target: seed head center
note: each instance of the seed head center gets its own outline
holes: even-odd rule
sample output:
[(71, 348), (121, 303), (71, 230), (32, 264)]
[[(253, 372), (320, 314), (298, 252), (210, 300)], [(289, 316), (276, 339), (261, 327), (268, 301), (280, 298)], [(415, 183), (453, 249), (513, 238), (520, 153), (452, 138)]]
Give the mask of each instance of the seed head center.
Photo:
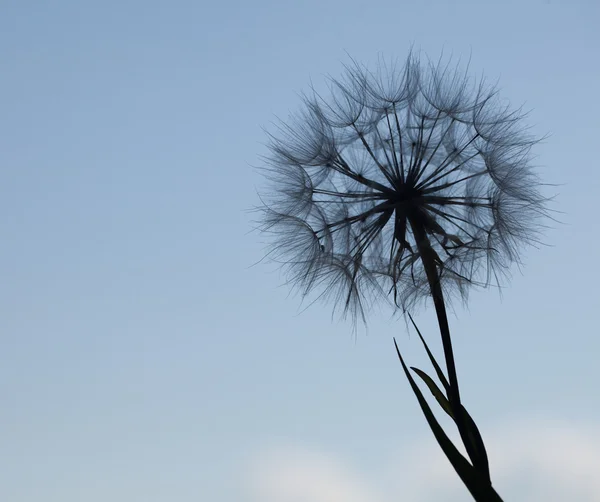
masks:
[(417, 205), (419, 200), (422, 195), (420, 190), (410, 185), (404, 183), (395, 187), (394, 193), (390, 196), (390, 201), (394, 206), (399, 207), (404, 207)]

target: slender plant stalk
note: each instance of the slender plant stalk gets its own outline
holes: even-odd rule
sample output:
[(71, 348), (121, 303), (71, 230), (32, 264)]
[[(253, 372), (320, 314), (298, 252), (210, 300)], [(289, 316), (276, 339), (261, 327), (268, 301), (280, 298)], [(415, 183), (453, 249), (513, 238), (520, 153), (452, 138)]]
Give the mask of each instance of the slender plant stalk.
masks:
[(481, 453), (475, 449), (469, 435), (467, 423), (460, 397), (460, 393), (447, 314), (437, 266), (439, 260), (430, 244), (424, 228), (416, 218), (410, 218), (411, 226), (429, 284), (439, 325), (449, 382), (448, 397), (450, 404), (461, 439), (475, 468), (488, 484), (492, 493), (479, 494), (475, 499), (479, 501), (502, 500), (492, 487), (486, 458), (482, 458)]
[(449, 398), (451, 404), (455, 406), (460, 404), (460, 396), (449, 326), (443, 295), (439, 279), (439, 275), (436, 263), (438, 260), (436, 258), (437, 254), (430, 245), (429, 240), (422, 225), (417, 221), (411, 218), (411, 226), (431, 291), (440, 330), (446, 363), (450, 387)]
[[(529, 135), (520, 110), (512, 111), (496, 98), (496, 88), (472, 81), (459, 65), (454, 69), (444, 62), (424, 64), (411, 52), (402, 71), (382, 65), (375, 73), (358, 64), (348, 66), (342, 79), (330, 81), (331, 100), (315, 92), (304, 96), (304, 110), (279, 125), (278, 134), (269, 134), (269, 151), (263, 171), (271, 186), (269, 196), (261, 199), (262, 229), (274, 238), (266, 257), (283, 268), (289, 281), (303, 297), (314, 294), (320, 299), (332, 301), (342, 316), (365, 322), (371, 302), (390, 301), (406, 313), (424, 299), (432, 296), (440, 331), (448, 379), (426, 347), (444, 390), (419, 368), (407, 368), (398, 351), (403, 368), (438, 443), (477, 502), (502, 501), (492, 487), (486, 451), (479, 429), (461, 402), (444, 294), (453, 290), (462, 295), (473, 285), (488, 286), (493, 278), (500, 283), (512, 263), (519, 262), (519, 247), (524, 244), (539, 244), (539, 222), (547, 216), (546, 200), (538, 191), (539, 182), (532, 168), (530, 150), (539, 140)], [(468, 456), (461, 454), (438, 423), (410, 371), (416, 372), (457, 427)]]

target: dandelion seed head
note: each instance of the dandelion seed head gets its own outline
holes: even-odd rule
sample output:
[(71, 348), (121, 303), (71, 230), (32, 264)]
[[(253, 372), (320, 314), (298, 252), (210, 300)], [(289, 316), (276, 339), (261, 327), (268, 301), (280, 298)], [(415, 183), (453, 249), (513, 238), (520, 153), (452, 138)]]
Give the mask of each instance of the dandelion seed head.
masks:
[(435, 262), (444, 294), (465, 298), (471, 286), (501, 285), (524, 245), (538, 242), (538, 219), (545, 217), (545, 199), (541, 196), (539, 180), (532, 169), (530, 151), (537, 141), (523, 124), (525, 114), (501, 102), (496, 89), (470, 79), (466, 72), (448, 63), (424, 64), (412, 53), (403, 67), (381, 65), (377, 73), (355, 64), (347, 66), (341, 79), (330, 79), (327, 98), (315, 92), (303, 95), (304, 110), (279, 125), (277, 132), (269, 135), (270, 143), (265, 172), (271, 185), (264, 198), (262, 229), (274, 236), (268, 256), (284, 268), (290, 284), (304, 296), (314, 293), (320, 299), (332, 301), (335, 309), (355, 320), (363, 318), (374, 302), (385, 301), (404, 312), (431, 294), (422, 257), (425, 248)]

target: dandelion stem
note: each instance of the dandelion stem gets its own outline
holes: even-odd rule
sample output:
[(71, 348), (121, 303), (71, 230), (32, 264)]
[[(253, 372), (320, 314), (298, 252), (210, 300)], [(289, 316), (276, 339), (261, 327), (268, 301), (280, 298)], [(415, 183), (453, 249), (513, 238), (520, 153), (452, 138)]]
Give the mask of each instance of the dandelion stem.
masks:
[(418, 217), (411, 217), (410, 221), (412, 230), (430, 287), (441, 335), (449, 383), (448, 397), (462, 441), (473, 464), (482, 474), (488, 470), (482, 464), (479, 453), (474, 449), (469, 437), (460, 397), (459, 387), (446, 309), (437, 265), (441, 260), (431, 245), (427, 236), (424, 225), (420, 222)]

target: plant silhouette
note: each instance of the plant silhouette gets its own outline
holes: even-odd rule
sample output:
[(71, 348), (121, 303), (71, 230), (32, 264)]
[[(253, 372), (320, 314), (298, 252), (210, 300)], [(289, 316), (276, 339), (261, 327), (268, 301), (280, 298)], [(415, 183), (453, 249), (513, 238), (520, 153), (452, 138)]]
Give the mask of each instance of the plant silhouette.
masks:
[[(425, 372), (414, 369), (456, 424), (472, 464), (464, 465), (441, 436), (423, 407), (437, 439), (476, 500), (501, 500), (491, 487), (487, 455), (475, 423), (462, 406), (446, 309), (447, 300), (456, 295), (466, 300), (470, 286), (502, 285), (513, 264), (519, 264), (521, 247), (539, 243), (539, 232), (548, 213), (538, 177), (531, 167), (531, 148), (540, 140), (532, 136), (524, 124), (525, 113), (502, 102), (495, 87), (468, 77), (467, 71), (448, 63), (421, 62), (412, 52), (402, 67), (381, 63), (375, 73), (353, 61), (340, 79), (329, 79), (330, 96), (324, 97), (316, 91), (303, 95), (304, 109), (278, 125), (278, 132), (269, 134), (269, 152), (263, 170), (271, 185), (261, 197), (262, 229), (273, 237), (267, 256), (285, 269), (289, 282), (304, 296), (316, 292), (318, 298), (332, 301), (335, 309), (365, 323), (371, 304), (383, 301), (404, 314), (424, 299), (432, 299), (438, 319), (448, 380), (425, 345), (444, 389), (443, 393)], [(403, 366), (422, 407), (422, 398), (398, 351)]]

